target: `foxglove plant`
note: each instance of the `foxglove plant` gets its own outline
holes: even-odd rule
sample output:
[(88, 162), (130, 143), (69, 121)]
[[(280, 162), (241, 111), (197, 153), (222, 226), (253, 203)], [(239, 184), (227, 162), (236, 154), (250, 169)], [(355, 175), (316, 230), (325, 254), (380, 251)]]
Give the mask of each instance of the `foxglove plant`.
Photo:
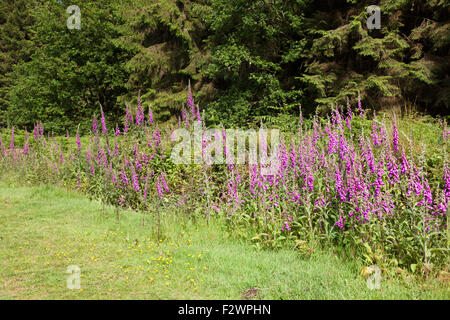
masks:
[(44, 128), (42, 122), (39, 126), (39, 133), (42, 138), (44, 135)]
[(107, 134), (106, 122), (105, 117), (102, 109), (101, 114), (101, 122), (103, 135), (106, 136)]
[(160, 199), (161, 197), (162, 199), (163, 193), (160, 183), (160, 177), (158, 177), (157, 180), (157, 186), (156, 184), (157, 189), (157, 193)]
[(397, 126), (397, 122), (395, 117), (394, 115), (393, 130), (393, 146), (395, 151), (398, 152), (399, 152), (399, 135)]
[(161, 182), (165, 191), (168, 192), (169, 192), (169, 188), (168, 187), (165, 179), (165, 175), (166, 175), (164, 171), (161, 175)]
[(153, 123), (153, 116), (151, 108), (149, 107), (148, 115), (149, 121), (148, 119), (150, 125), (151, 124)]
[(78, 154), (79, 153), (81, 152), (81, 142), (80, 137), (77, 129), (76, 138), (76, 142)]
[(139, 92), (138, 99), (138, 108), (137, 113), (135, 119), (136, 117), (136, 125), (138, 126), (142, 126), (144, 122), (144, 114), (141, 103), (140, 93)]
[(139, 192), (140, 189), (139, 180), (138, 176), (134, 170), (133, 171), (132, 177), (133, 187), (136, 192)]
[(92, 131), (95, 134), (97, 134), (98, 130), (98, 122), (96, 117), (94, 114), (93, 118)]
[(33, 134), (35, 141), (38, 141), (40, 137), (39, 128), (39, 123), (36, 123), (34, 126)]
[(447, 203), (450, 201), (450, 167), (448, 162), (447, 162), (444, 167), (444, 189), (445, 199)]
[(400, 182), (399, 177), (399, 173), (398, 169), (397, 160), (392, 154), (391, 150), (389, 150), (386, 154), (387, 160), (386, 158), (386, 163), (388, 171), (388, 175), (390, 179), (390, 183), (393, 185)]
[(184, 124), (186, 127), (189, 126), (189, 116), (188, 116), (184, 107), (184, 105), (181, 110), (181, 119)]
[(365, 111), (362, 107), (361, 102), (360, 93), (358, 90), (358, 108), (359, 114), (361, 117), (365, 117)]

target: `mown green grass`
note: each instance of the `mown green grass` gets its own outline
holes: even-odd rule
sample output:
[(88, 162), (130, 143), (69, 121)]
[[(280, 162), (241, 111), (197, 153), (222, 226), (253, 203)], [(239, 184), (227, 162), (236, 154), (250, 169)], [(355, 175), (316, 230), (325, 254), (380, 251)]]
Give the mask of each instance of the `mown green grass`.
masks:
[[(212, 219), (208, 224), (202, 219), (196, 222), (186, 218), (180, 218), (173, 212), (165, 212), (162, 225), (163, 239), (160, 243), (156, 240), (154, 228), (149, 217), (143, 227), (141, 214), (130, 211), (121, 211), (119, 221), (113, 208), (103, 208), (100, 203), (89, 201), (82, 195), (53, 186), (22, 186), (3, 181), (0, 186), (0, 299), (240, 299), (245, 298), (268, 299), (450, 299), (449, 288), (437, 280), (422, 282), (409, 278), (390, 280), (382, 279), (380, 290), (368, 290), (365, 279), (361, 274), (361, 266), (354, 262), (343, 261), (330, 253), (317, 251), (306, 257), (292, 250), (258, 251), (248, 244), (229, 238), (219, 222)], [(81, 267), (81, 290), (69, 290), (65, 281), (69, 275), (65, 273), (69, 264)], [(245, 296), (245, 292), (252, 288), (257, 288), (257, 296)]]

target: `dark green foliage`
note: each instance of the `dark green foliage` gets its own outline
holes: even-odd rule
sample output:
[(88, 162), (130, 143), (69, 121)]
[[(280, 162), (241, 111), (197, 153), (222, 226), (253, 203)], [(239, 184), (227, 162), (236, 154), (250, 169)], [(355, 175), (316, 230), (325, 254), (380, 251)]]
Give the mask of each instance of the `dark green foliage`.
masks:
[(278, 1), (210, 0), (211, 9), (204, 19), (211, 33), (208, 41), (208, 45), (212, 52), (211, 61), (204, 72), (212, 79), (216, 87), (224, 93), (209, 106), (208, 114), (212, 121), (217, 122), (224, 119), (233, 124), (245, 125), (250, 121), (261, 116), (275, 116), (282, 114), (297, 112), (302, 94), (301, 84), (297, 77), (301, 62), (299, 58), (292, 53), (292, 48), (301, 49), (302, 45), (302, 39), (304, 1)]
[(360, 90), (364, 103), (374, 109), (409, 102), (436, 114), (448, 114), (450, 103), (448, 74), (450, 70), (449, 58), (450, 24), (448, 20), (449, 4), (444, 1), (407, 1), (387, 0), (379, 2), (382, 15), (381, 20), (381, 30), (368, 30), (366, 24), (367, 18), (366, 9), (374, 1), (310, 1), (305, 14), (309, 17), (306, 21), (308, 45), (304, 55), (306, 66), (300, 77), (308, 86), (307, 94), (311, 103), (315, 102), (323, 106), (332, 106), (336, 103), (344, 103), (347, 97), (355, 97)]
[(35, 120), (45, 122), (49, 131), (65, 132), (65, 128), (75, 129), (79, 122), (86, 122), (99, 107), (98, 103), (103, 104), (105, 113), (111, 116), (118, 116), (122, 109), (116, 101), (117, 97), (125, 92), (124, 83), (128, 76), (124, 69), (124, 64), (130, 56), (129, 51), (115, 44), (114, 39), (121, 35), (117, 27), (124, 22), (117, 14), (113, 5), (114, 1), (105, 0), (99, 1), (75, 1), (70, 3), (79, 5), (82, 14), (80, 30), (67, 28), (66, 21), (69, 16), (66, 12), (67, 6), (56, 1), (46, 2), (33, 10), (33, 14), (37, 22), (35, 26), (35, 50), (30, 61), (17, 65), (12, 76), (14, 84), (9, 93), (9, 115), (18, 126), (32, 127)]
[[(204, 26), (192, 9), (194, 5), (192, 1), (163, 0), (157, 1), (137, 0), (123, 7), (122, 13), (127, 21), (124, 31), (124, 36), (118, 39), (123, 46), (134, 50), (134, 56), (126, 62), (126, 70), (131, 74), (126, 84), (128, 91), (120, 100), (124, 102), (132, 101), (136, 105), (137, 94), (140, 90), (144, 108), (150, 106), (159, 120), (166, 120), (173, 115), (178, 115), (182, 105), (186, 102), (186, 87), (190, 78), (196, 92), (201, 92), (196, 96), (203, 97), (202, 101), (212, 98), (208, 84), (203, 82), (203, 77), (199, 72), (199, 68), (206, 60), (203, 41), (206, 35)], [(195, 1), (199, 4), (203, 1)]]
[(34, 19), (30, 14), (32, 10), (29, 1), (23, 0), (2, 0), (0, 3), (0, 126), (7, 125), (7, 116), (6, 111), (8, 103), (6, 95), (11, 88), (12, 83), (10, 73), (14, 65), (20, 62), (25, 62), (29, 60), (33, 50), (33, 42), (31, 39), (33, 35), (31, 27), (34, 23)]
[[(375, 110), (414, 105), (418, 110), (445, 116), (449, 114), (450, 96), (449, 70), (450, 30), (448, 1), (387, 0), (377, 1), (260, 0), (256, 1), (228, 0), (141, 0), (60, 1), (0, 0), (0, 127), (9, 123), (21, 126), (30, 126), (32, 121), (40, 120), (52, 131), (65, 132), (66, 127), (74, 128), (80, 122), (87, 126), (100, 101), (110, 121), (119, 122), (126, 104), (136, 107), (139, 91), (146, 111), (151, 107), (157, 120), (162, 121), (178, 117), (185, 101), (188, 81), (192, 84), (195, 103), (204, 111), (209, 124), (255, 126), (262, 122), (283, 127), (292, 125), (301, 104), (305, 115), (326, 111), (337, 103), (344, 106), (348, 97), (353, 107), (359, 91), (365, 107)], [(81, 9), (82, 30), (68, 30), (66, 7), (77, 3)], [(381, 8), (381, 30), (368, 30), (366, 8), (375, 3)]]

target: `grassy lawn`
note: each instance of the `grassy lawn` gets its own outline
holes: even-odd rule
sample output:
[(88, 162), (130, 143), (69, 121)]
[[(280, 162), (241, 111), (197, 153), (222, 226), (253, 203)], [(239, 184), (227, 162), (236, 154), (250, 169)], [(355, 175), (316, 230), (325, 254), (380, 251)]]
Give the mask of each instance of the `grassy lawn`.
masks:
[[(317, 251), (307, 258), (292, 250), (268, 251), (258, 251), (250, 245), (229, 238), (218, 222), (213, 220), (207, 225), (203, 221), (194, 223), (190, 220), (174, 216), (173, 212), (166, 212), (163, 218), (163, 240), (158, 244), (149, 219), (143, 227), (141, 214), (130, 211), (121, 211), (119, 221), (113, 208), (103, 209), (100, 203), (90, 201), (80, 194), (49, 185), (37, 187), (0, 182), (0, 299), (244, 299), (450, 299), (450, 289), (436, 279), (423, 283), (407, 277), (395, 280), (382, 280), (380, 290), (368, 290), (365, 279), (361, 274), (361, 266), (353, 262), (343, 261), (332, 254)], [(67, 288), (66, 280), (68, 276), (66, 270), (69, 265), (78, 265), (81, 270), (81, 290), (71, 290)]]

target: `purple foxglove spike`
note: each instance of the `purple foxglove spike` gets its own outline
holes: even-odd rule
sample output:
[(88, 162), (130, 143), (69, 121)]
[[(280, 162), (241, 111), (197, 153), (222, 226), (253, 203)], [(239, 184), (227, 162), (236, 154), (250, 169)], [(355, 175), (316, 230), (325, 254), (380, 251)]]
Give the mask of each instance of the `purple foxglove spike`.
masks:
[(81, 144), (80, 137), (78, 133), (78, 132), (77, 130), (76, 139), (76, 143), (78, 152), (82, 151), (81, 150)]
[(445, 196), (446, 201), (449, 202), (450, 200), (450, 167), (448, 163), (447, 163), (444, 168), (444, 180), (445, 186), (444, 190)]
[(133, 173), (132, 178), (134, 190), (137, 192), (140, 190), (138, 175), (135, 173)]
[(158, 176), (157, 181), (157, 192), (159, 197), (162, 198), (163, 193), (160, 185), (160, 179)]
[(394, 120), (393, 127), (393, 146), (395, 151), (398, 152), (399, 150), (399, 133), (397, 128), (397, 124), (396, 120)]
[(43, 137), (44, 132), (44, 128), (42, 122), (39, 127), (39, 132), (41, 137)]
[(102, 131), (105, 136), (107, 135), (107, 131), (105, 117), (103, 111), (101, 113), (101, 119)]
[(153, 123), (153, 117), (152, 112), (150, 106), (149, 108), (148, 116), (149, 118), (149, 123)]
[(129, 182), (128, 179), (128, 178), (123, 168), (121, 175), (121, 180), (123, 185), (126, 186), (127, 186)]
[(35, 141), (38, 141), (39, 139), (39, 129), (38, 124), (37, 122), (34, 126), (33, 134)]
[(166, 192), (169, 192), (169, 189), (165, 180), (165, 174), (164, 172), (161, 176), (161, 180), (163, 187)]
[(94, 114), (93, 121), (92, 131), (95, 135), (97, 132), (98, 128), (98, 124), (96, 116)]
[(360, 112), (360, 116), (363, 117), (365, 117), (365, 110), (362, 109), (361, 102), (360, 93), (358, 90), (358, 111)]
[(113, 157), (117, 157), (119, 154), (119, 152), (120, 150), (118, 145), (116, 141), (114, 151), (113, 153)]

